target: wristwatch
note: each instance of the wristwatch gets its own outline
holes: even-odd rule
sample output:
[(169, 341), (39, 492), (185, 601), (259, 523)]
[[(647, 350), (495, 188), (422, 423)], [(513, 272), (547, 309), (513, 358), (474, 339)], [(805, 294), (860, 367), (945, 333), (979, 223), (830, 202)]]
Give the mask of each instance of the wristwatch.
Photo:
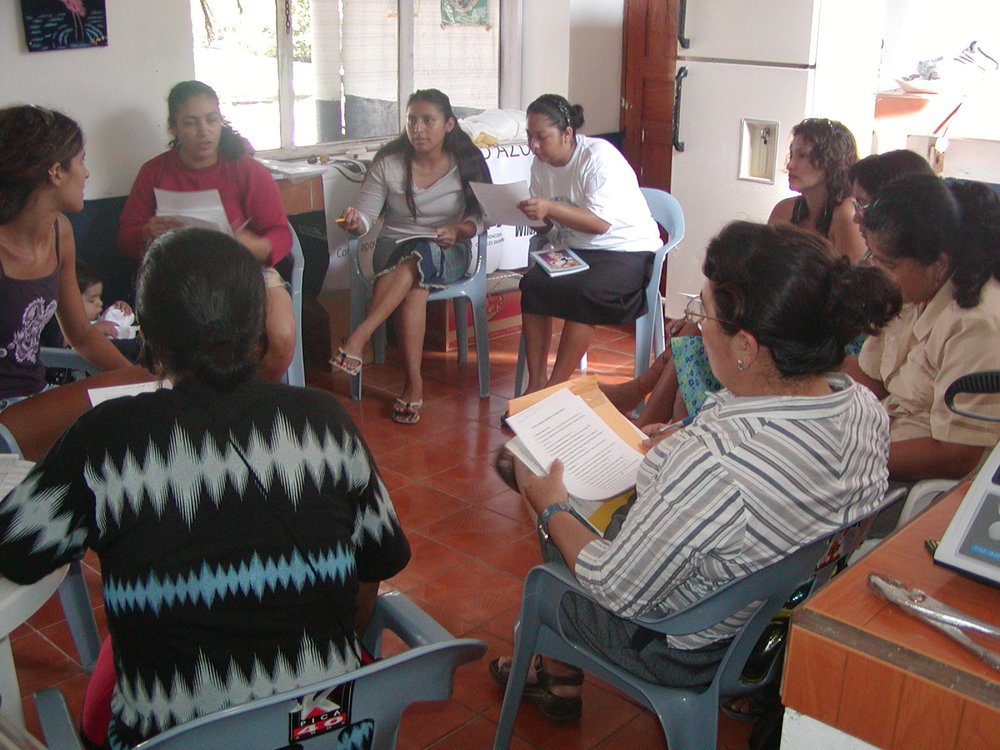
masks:
[(568, 512), (574, 514), (572, 509), (566, 502), (557, 502), (551, 504), (545, 508), (539, 516), (538, 521), (538, 530), (541, 537), (545, 542), (551, 539), (548, 528), (548, 524), (551, 518), (555, 513), (562, 512)]

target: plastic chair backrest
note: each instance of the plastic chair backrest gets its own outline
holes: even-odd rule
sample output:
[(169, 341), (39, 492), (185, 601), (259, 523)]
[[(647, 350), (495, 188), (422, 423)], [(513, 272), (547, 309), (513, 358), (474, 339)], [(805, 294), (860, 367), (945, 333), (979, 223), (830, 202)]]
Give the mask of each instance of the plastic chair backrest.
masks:
[[(322, 696), (346, 708), (346, 726), (335, 725), (337, 730), (320, 735), (306, 729), (296, 741), (307, 749), (362, 748), (389, 750), (395, 747), (400, 718), (405, 707), (413, 702), (444, 700), (450, 696), (454, 671), (459, 665), (480, 659), (487, 649), (483, 640), (455, 638), (408, 598), (397, 591), (380, 595), (362, 642), (372, 654), (379, 655), (382, 630), (393, 631), (411, 649), (339, 676), (233, 707), (181, 724), (137, 746), (137, 750), (211, 750), (236, 746), (242, 750), (274, 750), (291, 745), (290, 713), (302, 700), (349, 684), (349, 694)], [(36, 703), (45, 738), (52, 750), (82, 750), (63, 694), (57, 687), (36, 692)], [(370, 735), (371, 745), (360, 741)]]
[(9, 454), (14, 454), (21, 457), (22, 452), (16, 439), (7, 426), (0, 422), (0, 453)]
[(283, 378), (287, 384), (305, 387), (302, 320), (303, 275), (305, 262), (303, 251), (298, 237), (293, 227), (289, 226), (291, 233), (292, 243), (289, 255), (293, 264), (290, 276), (291, 297), (293, 314), (295, 325), (295, 342), (292, 360)]
[(74, 350), (70, 348), (65, 348), (42, 346), (39, 351), (40, 358), (46, 367), (85, 371), (89, 375), (99, 372), (99, 368), (87, 362)]

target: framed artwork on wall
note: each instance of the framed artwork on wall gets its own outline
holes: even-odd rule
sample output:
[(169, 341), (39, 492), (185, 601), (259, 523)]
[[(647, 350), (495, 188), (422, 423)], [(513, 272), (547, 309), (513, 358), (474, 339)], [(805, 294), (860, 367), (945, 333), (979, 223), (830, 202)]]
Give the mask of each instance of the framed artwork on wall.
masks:
[(20, 0), (26, 40), (29, 52), (108, 46), (106, 7), (105, 0)]

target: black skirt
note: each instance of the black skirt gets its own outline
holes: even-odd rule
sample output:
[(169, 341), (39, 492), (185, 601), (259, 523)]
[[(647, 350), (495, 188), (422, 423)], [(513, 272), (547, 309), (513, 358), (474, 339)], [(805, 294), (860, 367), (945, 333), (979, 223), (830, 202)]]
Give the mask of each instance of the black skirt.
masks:
[(520, 282), (522, 312), (548, 316), (591, 325), (623, 324), (636, 320), (647, 312), (645, 292), (651, 274), (654, 253), (574, 249), (575, 253), (590, 266), (586, 271), (551, 278), (538, 264), (529, 269)]

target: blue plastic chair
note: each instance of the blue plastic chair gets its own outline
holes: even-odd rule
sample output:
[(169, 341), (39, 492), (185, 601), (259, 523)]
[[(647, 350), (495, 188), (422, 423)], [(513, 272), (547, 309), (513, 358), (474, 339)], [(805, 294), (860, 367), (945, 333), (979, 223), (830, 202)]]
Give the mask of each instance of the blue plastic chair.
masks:
[[(488, 398), (490, 391), (489, 348), (486, 303), (486, 259), (487, 237), (485, 232), (478, 236), (477, 258), (473, 272), (445, 289), (435, 290), (429, 294), (428, 302), (451, 299), (454, 305), (459, 363), (466, 363), (468, 356), (467, 303), (471, 301), (472, 307), (477, 357), (479, 392), (480, 398)], [(363, 273), (360, 266), (358, 249), (359, 245), (358, 238), (353, 238), (349, 241), (350, 309), (350, 327), (352, 331), (363, 321), (372, 293), (372, 283)], [(385, 361), (385, 327), (383, 323), (372, 338), (374, 361), (380, 363)], [(361, 399), (363, 372), (351, 379), (351, 398), (356, 401)]]
[(706, 688), (690, 689), (667, 687), (642, 680), (581, 644), (568, 639), (563, 628), (562, 597), (570, 592), (592, 600), (565, 565), (552, 563), (537, 566), (527, 573), (513, 659), (498, 724), (493, 750), (505, 750), (510, 744), (528, 670), (535, 654), (543, 654), (576, 666), (615, 686), (657, 715), (671, 750), (703, 750), (716, 747), (719, 700), (756, 691), (762, 683), (745, 683), (740, 673), (764, 628), (797, 588), (810, 579), (827, 580), (840, 562), (862, 541), (875, 514), (871, 514), (807, 545), (778, 562), (724, 585), (696, 604), (680, 611), (636, 617), (635, 622), (650, 630), (667, 635), (689, 634), (709, 628), (753, 603), (762, 602), (731, 641), (711, 684)]
[[(678, 201), (666, 191), (650, 188), (640, 188), (652, 216), (667, 233), (668, 241), (655, 252), (651, 275), (646, 288), (646, 313), (635, 321), (634, 377), (638, 378), (649, 367), (651, 359), (661, 354), (665, 348), (665, 336), (662, 300), (660, 285), (663, 267), (667, 253), (684, 239), (685, 223), (683, 211)], [(524, 373), (526, 361), (523, 334), (522, 332), (515, 377), (515, 396), (523, 394)], [(530, 250), (537, 250), (541, 247), (533, 245)]]
[(290, 385), (304, 387), (305, 382), (303, 348), (302, 311), (304, 256), (298, 236), (293, 227), (290, 226), (292, 244), (289, 256), (293, 264), (290, 276), (290, 290), (296, 335), (292, 360), (281, 381)]
[[(349, 713), (351, 726), (322, 735), (296, 741), (311, 750), (358, 747), (385, 750), (395, 748), (402, 711), (413, 702), (445, 700), (450, 697), (454, 671), (459, 665), (480, 659), (486, 653), (486, 643), (476, 639), (454, 639), (447, 631), (403, 594), (393, 592), (380, 595), (374, 614), (362, 641), (372, 654), (380, 654), (382, 632), (387, 629), (397, 634), (411, 649), (340, 676), (224, 710), (175, 727), (139, 745), (136, 750), (214, 750), (218, 748), (239, 748), (243, 750), (273, 750), (289, 746), (289, 714), (302, 697), (348, 683), (354, 684)], [(45, 740), (51, 750), (83, 750), (64, 697), (57, 687), (36, 692), (36, 704)], [(357, 741), (368, 732), (372, 733), (370, 746)]]
[(16, 439), (5, 424), (0, 423), (0, 453), (9, 454), (14, 454), (18, 456), (23, 455)]

